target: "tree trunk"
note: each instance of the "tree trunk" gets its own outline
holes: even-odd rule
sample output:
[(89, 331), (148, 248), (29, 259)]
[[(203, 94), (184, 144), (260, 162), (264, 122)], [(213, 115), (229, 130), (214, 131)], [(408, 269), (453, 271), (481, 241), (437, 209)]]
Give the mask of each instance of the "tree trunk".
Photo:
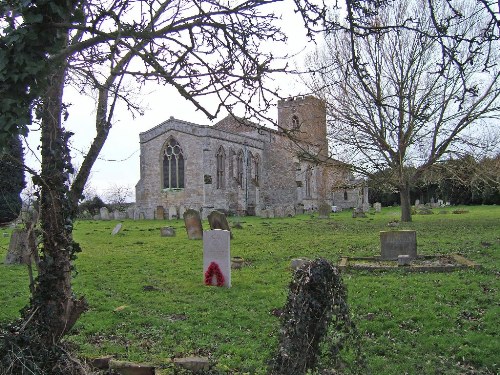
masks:
[(408, 182), (406, 182), (399, 187), (401, 204), (401, 221), (404, 222), (411, 222), (412, 220), (411, 212), (410, 191), (410, 187)]
[(40, 262), (38, 279), (29, 308), (24, 315), (28, 329), (35, 334), (41, 345), (57, 345), (61, 338), (74, 324), (86, 307), (85, 299), (76, 300), (73, 295), (71, 286), (72, 268), (72, 261), (75, 251), (72, 235), (72, 219), (74, 208), (68, 195), (68, 177), (71, 165), (67, 144), (69, 136), (61, 126), (62, 97), (66, 70), (63, 64), (53, 75), (43, 101), (41, 136), (42, 169), (39, 183), (41, 187), (40, 206), (41, 225), (43, 240), (42, 256)]

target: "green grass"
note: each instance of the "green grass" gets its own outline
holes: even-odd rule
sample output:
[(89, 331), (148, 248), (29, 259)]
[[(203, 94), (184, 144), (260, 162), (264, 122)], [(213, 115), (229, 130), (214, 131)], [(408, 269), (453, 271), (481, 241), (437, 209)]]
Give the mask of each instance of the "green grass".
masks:
[[(78, 273), (74, 281), (75, 294), (85, 294), (91, 309), (84, 314), (66, 340), (84, 357), (111, 355), (124, 360), (153, 363), (163, 368), (165, 374), (173, 373), (171, 359), (178, 356), (201, 355), (210, 357), (219, 373), (263, 374), (277, 342), (280, 321), (269, 312), (284, 305), (291, 276), (289, 261), (296, 257), (324, 257), (335, 263), (343, 256), (371, 256), (379, 254), (379, 231), (388, 229), (387, 223), (399, 216), (398, 208), (384, 208), (381, 213), (371, 214), (365, 219), (352, 219), (350, 211), (337, 214), (327, 221), (306, 215), (283, 219), (240, 218), (243, 228), (235, 231), (231, 246), (231, 255), (244, 257), (251, 265), (232, 272), (232, 289), (203, 286), (202, 241), (188, 241), (182, 221), (125, 221), (121, 232), (114, 237), (110, 234), (117, 222), (78, 221), (73, 235), (83, 249), (76, 263)], [(458, 252), (483, 266), (481, 270), (467, 270), (448, 273), (423, 273), (348, 271), (343, 275), (348, 291), (351, 313), (360, 333), (360, 344), (366, 360), (365, 368), (354, 367), (350, 353), (343, 353), (345, 373), (398, 374), (494, 374), (500, 372), (500, 206), (465, 207), (467, 214), (439, 214), (440, 209), (435, 209), (435, 215), (415, 215), (412, 223), (401, 224), (398, 229), (416, 229), (419, 254), (444, 254)], [(1, 266), (0, 272), (0, 324), (17, 317), (29, 298), (27, 272), (24, 266)], [(161, 238), (158, 231), (163, 224), (177, 228), (177, 237)], [(9, 238), (0, 237), (0, 258), (5, 259)], [(144, 290), (144, 286), (152, 286), (154, 290)]]

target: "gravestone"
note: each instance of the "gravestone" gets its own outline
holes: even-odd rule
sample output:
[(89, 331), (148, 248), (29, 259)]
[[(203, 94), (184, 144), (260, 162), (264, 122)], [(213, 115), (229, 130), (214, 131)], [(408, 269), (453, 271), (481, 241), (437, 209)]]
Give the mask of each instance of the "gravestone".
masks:
[(9, 244), (8, 252), (4, 263), (8, 265), (13, 264), (30, 264), (30, 256), (28, 246), (28, 232), (24, 229), (14, 229), (12, 233), (11, 238)]
[(132, 207), (128, 207), (126, 213), (126, 218), (130, 219), (134, 219), (135, 221), (135, 207), (131, 206)]
[(114, 211), (113, 212), (113, 216), (114, 220), (122, 220), (126, 219), (126, 213), (121, 211), (116, 210)]
[(116, 235), (119, 231), (120, 233), (120, 231), (122, 227), (122, 223), (118, 223), (112, 231), (111, 233), (112, 235)]
[(379, 213), (380, 211), (381, 213), (381, 208), (382, 206), (380, 202), (376, 202), (376, 204), (375, 202), (373, 206), (375, 210), (375, 212)]
[(415, 201), (415, 207), (419, 208), (417, 207), (420, 205), (420, 201), (421, 200), (417, 199)]
[(283, 206), (279, 206), (275, 208), (275, 212), (274, 213), (276, 218), (281, 218), (285, 217), (285, 211)]
[(417, 252), (416, 231), (412, 230), (401, 230), (397, 231), (380, 231), (381, 253), (381, 258), (385, 260), (397, 260), (400, 255), (408, 255), (411, 259), (415, 259), (417, 256)]
[(203, 230), (199, 212), (192, 209), (187, 209), (183, 216), (187, 233), (189, 239), (201, 240), (203, 237)]
[(233, 236), (233, 235), (230, 229), (229, 224), (226, 217), (222, 212), (216, 210), (211, 212), (208, 216), (209, 226), (210, 224), (210, 229), (214, 230), (217, 229), (225, 230), (230, 232), (230, 237), (232, 240)]
[(107, 208), (106, 207), (102, 207), (101, 209), (100, 207), (100, 216), (101, 220), (110, 220), (109, 212)]
[(183, 218), (184, 216), (184, 214), (186, 210), (185, 206), (181, 205), (179, 209), (179, 218)]
[(161, 237), (175, 237), (176, 235), (176, 233), (175, 228), (171, 227), (163, 227), (160, 229), (160, 233)]
[(140, 212), (139, 215), (139, 220), (145, 220), (145, 214), (144, 212)]
[[(223, 287), (231, 287), (231, 270), (230, 247), (230, 232), (225, 230), (217, 229), (203, 232), (203, 259), (204, 281), (205, 283), (207, 280), (207, 273), (214, 262), (224, 277)], [(215, 274), (209, 278), (208, 282), (212, 285), (217, 285), (217, 280)]]
[(353, 210), (352, 217), (355, 218), (365, 218), (367, 217), (365, 213), (364, 213), (362, 208), (356, 208), (354, 209)]
[(275, 216), (275, 211), (274, 207), (270, 207), (267, 209), (268, 213), (267, 218), (274, 218)]
[(330, 216), (331, 208), (332, 210), (331, 205), (323, 201), (324, 202), (321, 202), (318, 208), (318, 217), (321, 219), (328, 219)]
[(295, 210), (297, 215), (300, 215), (304, 214), (304, 206), (302, 204), (295, 206)]
[(295, 215), (295, 208), (292, 206), (287, 206), (285, 209), (285, 216), (288, 217), (294, 217)]
[(155, 211), (155, 219), (158, 220), (163, 220), (165, 218), (165, 214), (164, 207), (162, 206), (157, 206), (156, 210)]
[(174, 206), (170, 206), (169, 208), (168, 215), (168, 219), (171, 220), (176, 219), (178, 218), (177, 213), (177, 208)]

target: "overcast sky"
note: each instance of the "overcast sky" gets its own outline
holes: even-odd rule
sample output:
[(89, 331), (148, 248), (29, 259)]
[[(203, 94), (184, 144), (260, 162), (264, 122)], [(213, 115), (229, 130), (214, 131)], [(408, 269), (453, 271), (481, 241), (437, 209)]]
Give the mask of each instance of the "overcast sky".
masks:
[[(101, 152), (99, 159), (94, 165), (89, 184), (101, 197), (106, 198), (106, 191), (114, 186), (129, 187), (132, 194), (131, 200), (135, 200), (135, 185), (139, 179), (139, 134), (172, 117), (202, 125), (211, 125), (227, 115), (222, 113), (217, 120), (211, 122), (200, 112), (195, 110), (194, 106), (178, 94), (172, 87), (155, 85), (151, 84), (140, 91), (140, 99), (146, 114), (134, 119), (124, 107), (115, 114), (112, 128), (107, 141)], [(65, 128), (75, 133), (72, 139), (72, 155), (73, 161), (76, 166), (81, 165), (82, 157), (80, 151), (87, 151), (95, 134), (95, 101), (91, 98), (79, 94), (73, 89), (68, 86), (65, 90), (65, 102), (71, 102), (68, 119), (65, 123)], [(301, 65), (305, 56), (304, 49), (307, 45), (309, 50), (314, 47), (309, 43), (299, 16), (288, 11), (284, 17), (283, 30), (287, 33), (289, 40), (288, 46), (277, 52), (282, 55), (286, 53), (297, 54), (290, 63), (294, 65)], [(305, 88), (298, 82), (296, 77), (287, 77), (281, 74), (278, 78), (283, 95), (299, 95), (307, 93)], [(38, 144), (40, 133), (32, 130), (29, 137), (30, 148), (35, 151)], [(27, 153), (26, 162), (32, 167), (39, 170), (36, 159), (28, 149)], [(277, 110), (269, 116), (277, 119)]]

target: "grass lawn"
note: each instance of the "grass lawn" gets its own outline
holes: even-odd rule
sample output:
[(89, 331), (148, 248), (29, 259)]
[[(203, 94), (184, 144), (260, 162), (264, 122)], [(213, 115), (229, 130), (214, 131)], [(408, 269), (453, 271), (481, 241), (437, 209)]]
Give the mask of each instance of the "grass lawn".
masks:
[[(122, 231), (113, 237), (111, 232), (117, 222), (77, 221), (73, 235), (83, 250), (76, 261), (75, 294), (85, 294), (91, 309), (84, 314), (67, 339), (82, 357), (113, 355), (119, 359), (157, 364), (165, 375), (174, 373), (171, 358), (193, 355), (208, 356), (214, 364), (214, 370), (222, 374), (263, 374), (277, 344), (279, 321), (270, 311), (285, 304), (288, 284), (291, 280), (290, 259), (298, 257), (323, 257), (337, 264), (341, 256), (379, 256), (379, 231), (388, 230), (387, 223), (399, 217), (398, 208), (383, 208), (381, 213), (369, 213), (365, 219), (353, 219), (350, 212), (336, 213), (328, 220), (305, 215), (290, 218), (265, 219), (252, 217), (230, 218), (241, 222), (242, 229), (234, 229), (234, 238), (231, 242), (231, 255), (245, 258), (249, 265), (232, 272), (232, 289), (207, 287), (203, 284), (202, 241), (187, 240), (183, 221), (124, 221)], [(434, 209), (435, 215), (415, 215), (412, 223), (400, 224), (399, 229), (416, 229), (419, 254), (445, 254), (457, 252), (483, 266), (481, 270), (464, 270), (447, 273), (407, 273), (400, 271), (373, 272), (348, 270), (342, 275), (347, 288), (352, 317), (360, 333), (360, 344), (366, 360), (363, 367), (355, 366), (350, 351), (342, 353), (343, 373), (384, 374), (496, 374), (500, 371), (500, 207), (496, 206), (463, 207), (468, 213), (453, 214), (451, 209)], [(0, 323), (5, 323), (17, 317), (29, 297), (27, 272), (25, 266), (8, 266), (0, 264)], [(178, 234), (175, 238), (160, 237), (160, 227), (164, 225), (174, 226)], [(1, 236), (0, 241), (0, 259), (5, 259), (9, 238)]]

